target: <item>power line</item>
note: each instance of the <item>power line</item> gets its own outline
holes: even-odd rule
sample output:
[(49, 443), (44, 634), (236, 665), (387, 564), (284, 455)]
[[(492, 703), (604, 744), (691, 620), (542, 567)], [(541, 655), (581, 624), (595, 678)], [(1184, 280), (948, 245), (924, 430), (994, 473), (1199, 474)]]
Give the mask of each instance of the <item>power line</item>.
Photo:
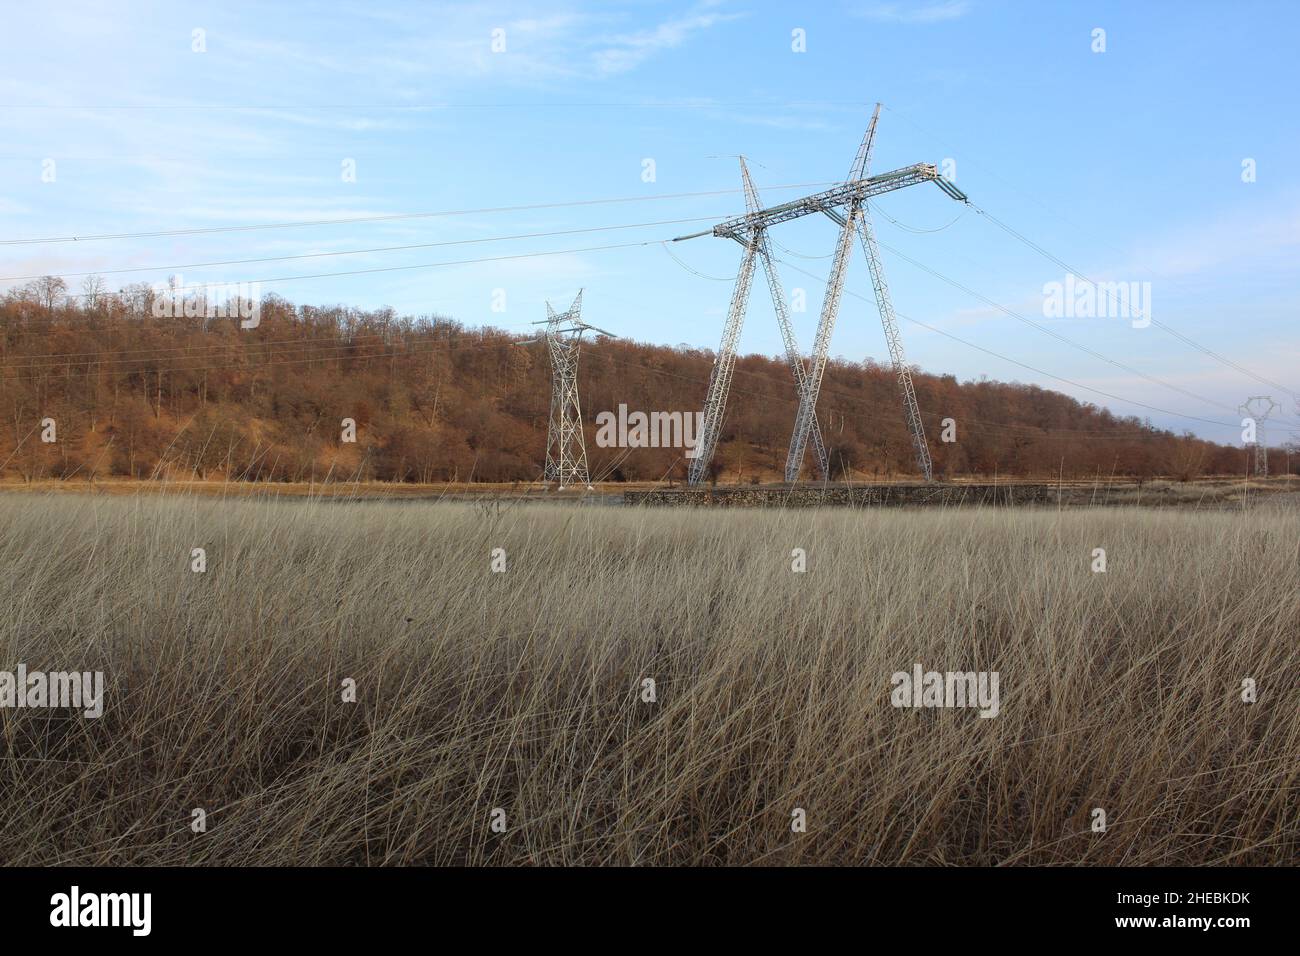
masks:
[[(427, 212), (390, 214), (342, 218), (258, 223), (216, 227), (202, 227), (129, 233), (114, 233), (0, 240), (0, 245), (40, 244), (181, 236), (261, 230), (339, 225), (508, 212), (515, 212), (580, 207), (609, 204), (645, 202), (736, 194), (742, 190), (731, 189), (607, 198)], [(802, 183), (771, 186), (766, 188), (776, 190), (823, 186), (827, 183)]]
[[(1124, 370), (1203, 402), (1233, 411), (1226, 406), (1151, 376), (1059, 334), (1013, 311), (911, 258), (890, 246), (880, 243), (886, 248), (920, 268), (1015, 318), (1084, 352)], [(1234, 423), (1229, 423), (1188, 415), (1120, 396), (1058, 376), (965, 340), (900, 313), (900, 317), (970, 347), (1039, 374), (1078, 388), (1084, 389), (1114, 400), (1185, 419), (1227, 428), (1237, 427)], [(786, 259), (779, 259), (783, 263), (811, 278), (823, 283), (827, 280), (797, 266)], [(871, 301), (851, 290), (846, 290), (851, 295), (864, 301)]]
[(910, 226), (900, 221), (883, 210), (878, 203), (870, 203), (871, 209), (886, 218), (890, 223), (907, 232), (915, 234), (932, 234), (944, 231), (954, 225), (963, 218), (970, 207), (965, 205), (954, 218), (944, 225), (936, 228), (926, 229)]
[[(1057, 381), (1101, 395), (1112, 400), (1134, 405), (1164, 414), (1225, 428), (1236, 428), (1236, 423), (1227, 423), (1184, 414), (1113, 394), (1051, 373), (976, 344), (901, 313), (897, 313), (900, 318), (939, 334), (969, 347)], [(823, 284), (826, 280), (785, 260), (781, 261), (793, 269)], [(846, 293), (863, 301), (873, 301), (847, 288)]]
[[(469, 264), (494, 261), (504, 261), (611, 249), (640, 247), (656, 243), (657, 239), (639, 242), (532, 253), (522, 253), (512, 255), (400, 266), (380, 267), (370, 269), (281, 277), (275, 277), (249, 281), (253, 283), (271, 283), (318, 278), (345, 276)], [(1183, 414), (1120, 396), (1061, 377), (1018, 361), (967, 341), (914, 319), (904, 316), (908, 320), (943, 335), (960, 343), (1061, 382), (1099, 394), (1108, 398), (1178, 417), (1223, 427), (1235, 427), (1235, 425)], [(171, 291), (177, 292), (189, 289), (207, 288), (207, 284), (195, 284), (187, 286), (180, 286)], [(793, 269), (820, 281), (826, 281), (788, 262)], [(1121, 365), (1108, 359), (1098, 353), (1092, 353), (1112, 364)], [(908, 257), (904, 256), (909, 261), (929, 271), (928, 267), (923, 266)], [(850, 294), (866, 302), (865, 298), (850, 290)], [(959, 287), (981, 298), (978, 294), (954, 282)], [(938, 273), (931, 273), (947, 281), (952, 281)], [(984, 300), (999, 308), (1004, 308), (990, 300)], [(1139, 375), (1144, 374), (1132, 369), (1127, 369)], [(890, 249), (897, 254), (903, 255), (896, 250)], [(83, 297), (69, 295), (68, 298)], [(1008, 314), (1015, 315), (1009, 309)], [(1058, 336), (1067, 342), (1071, 341)], [(1041, 328), (1035, 323), (1029, 323)]]
[[(1252, 371), (1203, 345), (1164, 323), (1152, 318), (1151, 324), (1225, 365), (1255, 380), (1280, 390), (1295, 398), (1300, 398), (1296, 392)], [(977, 206), (975, 210), (1003, 230), (1055, 264), (1093, 284), (1083, 273), (1067, 264), (1044, 248)], [(1000, 176), (986, 165), (972, 159), (970, 161), (1019, 194), (1028, 198), (1037, 205), (1068, 224), (1080, 228), (1069, 219)], [(938, 135), (926, 129), (895, 109), (885, 107), (924, 134), (942, 140)], [(1148, 269), (1153, 275), (1166, 281), (1171, 280)]]
[[(1299, 397), (1297, 393), (1274, 381), (1258, 374), (1234, 361), (1199, 343), (1184, 334), (1149, 315), (1150, 323), (1190, 346), (1213, 358), (1223, 364), (1259, 382), (1283, 391), (1295, 397)], [(976, 211), (1008, 234), (1017, 239), (1047, 259), (1100, 290), (1102, 286), (1092, 280), (1080, 270), (1076, 269), (981, 208), (976, 207)], [(1105, 289), (1109, 301), (1117, 304), (1113, 290)]]
[(54, 276), (42, 274), (0, 277), (0, 282), (34, 280), (51, 277), (67, 279), (121, 274), (261, 263), (340, 256), (358, 255), (438, 247), (476, 244), (650, 227), (710, 221), (716, 221), (717, 217), (709, 216), (574, 229), (477, 238), (337, 251), (180, 264), (156, 265), (72, 273), (61, 273)]
[[(1034, 438), (1059, 438), (1063, 440), (1185, 440), (1180, 436), (1165, 434), (1150, 434), (1112, 435), (1101, 431), (1070, 429), (1047, 429), (1040, 426), (1026, 424), (990, 422), (971, 418), (962, 418), (961, 426), (978, 425), (987, 429), (1027, 429), (1035, 431)], [(604, 360), (701, 385), (707, 384), (707, 379), (675, 373), (668, 370), (609, 356), (599, 356), (596, 360)], [(751, 389), (735, 388), (737, 393), (768, 401), (774, 400), (785, 404), (798, 405), (798, 398)], [(821, 393), (861, 401), (864, 396), (839, 389), (822, 388)], [(860, 416), (869, 420), (896, 423), (896, 416), (880, 414), (866, 414)], [(761, 373), (754, 373), (738, 367), (734, 374), (742, 377), (767, 378)], [(941, 419), (942, 412), (921, 413), (932, 419)]]
[(711, 276), (698, 271), (686, 263), (672, 251), (670, 241), (665, 241), (660, 243), (661, 246), (671, 259), (688, 272), (702, 279), (713, 281), (731, 282), (735, 280), (735, 276), (722, 276), (724, 277)]
[[(613, 249), (641, 247), (658, 243), (657, 239), (645, 241), (535, 253), (522, 253), (513, 255), (379, 268), (307, 275), (268, 278), (248, 281), (259, 284), (308, 279), (366, 274), (520, 259)], [(970, 342), (919, 321), (900, 314), (905, 319), (960, 343), (1074, 387), (1084, 389), (1111, 399), (1177, 417), (1222, 427), (1236, 427), (1231, 423), (1226, 423), (1183, 414), (1123, 397), (1055, 375)], [(785, 260), (781, 260), (799, 272), (821, 282), (825, 280)], [(172, 292), (178, 292), (186, 289), (205, 288), (205, 284), (176, 287)], [(851, 290), (846, 290), (851, 295), (864, 301), (871, 301)]]
[[(664, 220), (577, 229), (458, 240), (285, 256), (126, 268), (87, 273), (64, 273), (63, 278), (233, 265), (351, 255), (514, 240), (689, 223), (709, 220), (716, 217), (695, 217), (690, 219)], [(1000, 304), (883, 242), (883, 247), (916, 267), (1013, 318), (1082, 352), (1130, 373), (1196, 400), (1231, 411), (1230, 407), (1157, 378), (1072, 340)], [(699, 277), (716, 281), (730, 281), (725, 277), (708, 276), (695, 270), (676, 256), (664, 245), (665, 250), (683, 268)], [(17, 281), (42, 277), (33, 275), (0, 277), (0, 281)], [(787, 253), (796, 254), (786, 248)]]
[(1221, 408), (1230, 412), (1235, 411), (1232, 407), (1166, 382), (1126, 364), (1113, 359), (1087, 346), (1073, 340), (1015, 311), (1010, 309), (896, 249), (882, 242), (881, 246), (900, 258), (936, 278), (964, 292), (1011, 317), (1086, 354), (1153, 383), (1177, 392), (1187, 397)]
[[(313, 279), (340, 277), (422, 269), (534, 258), (618, 249), (642, 247), (656, 244), (661, 240), (646, 240), (642, 241), (557, 250), (427, 263), (300, 275), (261, 278), (222, 283), (193, 283), (174, 287), (167, 290), (167, 294), (210, 288), (215, 285), (259, 285)], [(64, 298), (90, 298), (90, 293), (68, 294)]]
[(139, 110), (193, 110), (271, 112), (322, 110), (383, 110), (414, 111), (494, 109), (547, 109), (642, 108), (682, 109), (771, 108), (803, 109), (833, 107), (870, 107), (868, 102), (823, 100), (809, 101), (721, 101), (692, 99), (688, 100), (561, 102), (547, 101), (539, 102), (453, 103), (445, 101), (397, 104), (256, 104), (184, 103), (130, 104), (0, 104), (0, 109), (29, 110), (91, 110), (114, 111)]

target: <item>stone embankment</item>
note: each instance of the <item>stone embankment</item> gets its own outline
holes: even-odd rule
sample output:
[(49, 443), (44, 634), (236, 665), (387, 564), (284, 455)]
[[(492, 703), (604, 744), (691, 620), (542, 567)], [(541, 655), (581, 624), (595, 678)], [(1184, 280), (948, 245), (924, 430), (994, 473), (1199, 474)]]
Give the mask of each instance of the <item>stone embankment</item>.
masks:
[(777, 487), (673, 489), (623, 492), (624, 505), (731, 507), (735, 508), (840, 506), (857, 507), (898, 506), (991, 506), (1056, 505), (1061, 498), (1058, 486), (1051, 484), (907, 484), (787, 488)]

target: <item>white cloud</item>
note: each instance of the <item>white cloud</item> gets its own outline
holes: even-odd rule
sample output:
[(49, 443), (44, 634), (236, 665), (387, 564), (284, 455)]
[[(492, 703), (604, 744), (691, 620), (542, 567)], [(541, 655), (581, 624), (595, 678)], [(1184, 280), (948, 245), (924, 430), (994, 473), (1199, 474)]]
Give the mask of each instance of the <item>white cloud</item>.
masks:
[(592, 60), (598, 72), (605, 75), (629, 72), (659, 52), (680, 46), (693, 35), (719, 24), (740, 18), (742, 14), (706, 13), (699, 12), (663, 22), (653, 28), (604, 40), (605, 46), (592, 54)]
[(1146, 272), (1158, 278), (1203, 274), (1212, 278), (1234, 266), (1257, 272), (1271, 260), (1293, 274), (1296, 249), (1300, 246), (1300, 206), (1293, 205), (1288, 209), (1264, 211), (1244, 209), (1138, 247), (1127, 270), (1139, 279)]
[(857, 15), (870, 19), (885, 22), (915, 24), (928, 24), (955, 20), (969, 12), (970, 6), (967, 0), (943, 0), (939, 2), (919, 5), (903, 3), (878, 3), (856, 10)]

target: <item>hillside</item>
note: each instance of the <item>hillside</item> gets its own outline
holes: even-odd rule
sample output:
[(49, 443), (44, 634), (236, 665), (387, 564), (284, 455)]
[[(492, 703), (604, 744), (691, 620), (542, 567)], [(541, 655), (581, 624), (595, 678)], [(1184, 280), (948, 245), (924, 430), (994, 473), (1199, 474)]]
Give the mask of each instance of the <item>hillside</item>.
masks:
[[(0, 476), (12, 479), (182, 476), (283, 481), (362, 478), (389, 481), (530, 481), (543, 471), (551, 375), (544, 346), (515, 344), (521, 335), (493, 329), (469, 329), (447, 319), (400, 317), (391, 312), (297, 306), (275, 296), (264, 300), (257, 328), (241, 329), (236, 318), (154, 317), (147, 286), (93, 296), (89, 306), (71, 305), (35, 285), (0, 299), (0, 407), (8, 436)], [(1168, 433), (1033, 385), (969, 381), (917, 372), (916, 385), (938, 476), (1240, 475), (1247, 462), (1245, 451)], [(679, 449), (597, 448), (595, 417), (600, 411), (694, 411), (701, 408), (712, 363), (711, 351), (600, 338), (583, 345), (580, 384), (592, 476), (629, 482), (683, 477), (686, 466)], [(878, 363), (836, 360), (827, 371), (818, 409), (836, 476), (867, 480), (912, 474), (911, 449), (890, 370)], [(737, 362), (727, 421), (714, 468), (729, 480), (779, 479), (797, 404), (789, 370), (782, 358), (749, 355)], [(956, 422), (956, 442), (939, 441), (944, 418)], [(340, 441), (345, 418), (356, 422), (356, 442)], [(46, 418), (55, 420), (55, 442), (42, 442)]]

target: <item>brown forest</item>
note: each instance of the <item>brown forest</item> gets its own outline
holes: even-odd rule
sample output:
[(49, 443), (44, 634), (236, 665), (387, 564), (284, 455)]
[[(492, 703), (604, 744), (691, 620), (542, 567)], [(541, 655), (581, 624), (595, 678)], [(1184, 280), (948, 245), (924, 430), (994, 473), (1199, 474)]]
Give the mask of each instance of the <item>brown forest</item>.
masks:
[[(263, 300), (257, 327), (242, 329), (238, 318), (157, 317), (147, 285), (108, 295), (92, 280), (85, 296), (67, 296), (60, 280), (46, 279), (0, 299), (0, 402), (8, 434), (0, 450), (0, 477), (17, 479), (180, 478), (285, 481), (513, 482), (539, 480), (544, 463), (551, 373), (543, 344), (516, 344), (517, 335), (493, 329), (470, 329), (448, 319), (399, 317), (391, 311), (297, 306), (273, 295)], [(953, 376), (916, 373), (916, 387), (938, 476), (1062, 476), (1066, 478), (1240, 475), (1249, 467), (1246, 451), (1167, 432), (1036, 386), (985, 381), (960, 383)], [(681, 479), (687, 467), (680, 450), (596, 448), (594, 415), (603, 410), (694, 411), (702, 405), (714, 356), (707, 350), (598, 338), (583, 345), (580, 385), (592, 477), (615, 481)], [(836, 477), (863, 480), (914, 475), (912, 453), (892, 374), (886, 365), (836, 360), (827, 368), (818, 411)], [(790, 371), (783, 359), (754, 355), (739, 358), (714, 473), (721, 482), (779, 480), (796, 406)], [(941, 419), (956, 422), (956, 442), (940, 442)], [(356, 421), (356, 442), (341, 440), (345, 417)]]

